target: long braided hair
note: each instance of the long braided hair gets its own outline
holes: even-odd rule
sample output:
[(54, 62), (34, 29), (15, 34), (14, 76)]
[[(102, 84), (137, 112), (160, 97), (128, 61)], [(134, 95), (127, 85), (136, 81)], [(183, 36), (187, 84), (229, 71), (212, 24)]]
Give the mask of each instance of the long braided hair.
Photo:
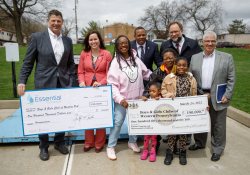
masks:
[(130, 68), (130, 66), (126, 58), (123, 57), (122, 54), (119, 49), (119, 39), (123, 37), (127, 39), (126, 40), (128, 41), (129, 50), (128, 48), (128, 54), (130, 59), (129, 60), (135, 68), (137, 65), (135, 61), (135, 56), (134, 58), (133, 50), (132, 50), (130, 41), (127, 36), (123, 35), (119, 35), (115, 41), (115, 48), (113, 57), (116, 57), (117, 59), (118, 65), (119, 63), (119, 67), (122, 71), (121, 63), (120, 63), (122, 59)]

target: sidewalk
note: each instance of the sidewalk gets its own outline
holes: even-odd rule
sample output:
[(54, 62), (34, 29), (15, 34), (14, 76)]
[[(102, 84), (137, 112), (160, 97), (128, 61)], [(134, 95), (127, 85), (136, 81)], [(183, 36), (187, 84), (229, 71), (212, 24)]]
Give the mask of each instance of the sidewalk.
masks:
[[(210, 136), (209, 138), (206, 149), (193, 152), (189, 151), (187, 152), (188, 164), (185, 166), (180, 166), (178, 157), (175, 156), (171, 166), (167, 166), (163, 164), (165, 154), (166, 144), (162, 143), (157, 157), (157, 161), (152, 163), (147, 160), (143, 161), (139, 159), (139, 154), (136, 154), (127, 148), (127, 140), (120, 140), (116, 149), (118, 161), (111, 161), (107, 158), (105, 148), (101, 153), (97, 154), (92, 150), (86, 153), (82, 151), (83, 146), (82, 142), (73, 143), (72, 145), (69, 145), (70, 150), (70, 154), (66, 156), (61, 154), (53, 148), (52, 144), (49, 149), (50, 155), (50, 160), (45, 162), (40, 160), (38, 156), (39, 152), (38, 143), (26, 144), (28, 143), (12, 144), (0, 144), (0, 175), (45, 175), (78, 175), (80, 174), (89, 175), (159, 175), (171, 174), (178, 175), (197, 175), (195, 174), (204, 175), (245, 175), (250, 173), (250, 163), (249, 159), (250, 155), (249, 146), (250, 141), (249, 114), (242, 113), (230, 107), (228, 113), (229, 118), (227, 118), (227, 143), (225, 151), (221, 158), (221, 160), (217, 162), (210, 161), (211, 154), (210, 151)], [(1, 102), (0, 105), (0, 121), (3, 120), (15, 111), (17, 109), (1, 109)], [(244, 125), (232, 119), (232, 118), (236, 119), (245, 124)], [(142, 142), (140, 142), (140, 146), (142, 149)]]
[[(50, 160), (45, 162), (41, 161), (38, 156), (39, 153), (38, 144), (13, 144), (7, 145), (3, 143), (0, 147), (0, 175), (45, 175), (78, 175), (82, 174), (87, 175), (164, 175), (168, 174), (181, 175), (212, 175), (247, 175), (250, 171), (250, 163), (249, 159), (250, 155), (249, 147), (250, 139), (250, 128), (247, 127), (229, 118), (227, 119), (227, 145), (224, 153), (220, 161), (216, 162), (210, 161), (211, 154), (210, 151), (210, 141), (208, 141), (207, 146), (205, 150), (199, 150), (194, 152), (188, 151), (188, 164), (182, 167), (179, 163), (178, 157), (175, 156), (171, 166), (167, 166), (163, 164), (165, 153), (166, 145), (162, 143), (156, 162), (152, 163), (147, 161), (143, 161), (139, 159), (139, 154), (136, 154), (127, 148), (127, 141), (119, 141), (117, 148), (117, 154), (118, 160), (112, 161), (107, 158), (105, 150), (98, 154), (93, 151), (87, 152), (82, 152), (83, 144), (79, 143), (71, 145), (71, 153), (67, 156), (62, 155), (55, 150), (52, 144), (49, 149), (50, 155)], [(142, 148), (142, 143), (139, 144)]]

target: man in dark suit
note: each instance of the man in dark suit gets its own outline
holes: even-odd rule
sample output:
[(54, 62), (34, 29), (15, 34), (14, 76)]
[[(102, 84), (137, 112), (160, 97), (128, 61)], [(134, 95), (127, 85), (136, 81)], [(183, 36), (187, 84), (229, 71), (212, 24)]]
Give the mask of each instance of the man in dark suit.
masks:
[(131, 41), (131, 47), (135, 50), (137, 51), (137, 55), (143, 62), (146, 66), (146, 67), (152, 71), (153, 71), (153, 62), (155, 63), (158, 68), (160, 66), (162, 62), (162, 58), (160, 57), (157, 44), (147, 40), (146, 37), (146, 32), (144, 28), (142, 27), (138, 27), (134, 30), (134, 34), (135, 40)]
[(183, 28), (182, 24), (176, 21), (172, 22), (168, 25), (169, 36), (171, 38), (162, 43), (160, 50), (160, 54), (167, 48), (172, 48), (176, 50), (179, 56), (179, 57), (183, 57), (187, 59), (188, 61), (188, 66), (190, 63), (191, 59), (192, 55), (193, 55), (202, 51), (202, 50), (197, 41), (187, 37), (183, 34)]
[[(137, 52), (137, 56), (141, 59), (146, 66), (146, 67), (152, 71), (153, 71), (153, 64), (154, 62), (157, 67), (160, 67), (162, 62), (162, 58), (160, 57), (159, 52), (158, 46), (157, 44), (147, 40), (146, 37), (146, 31), (142, 26), (135, 28), (134, 32), (134, 36), (135, 40), (131, 41), (131, 47)], [(160, 144), (161, 137), (159, 134), (157, 137), (157, 142), (156, 151), (157, 153), (160, 146)], [(144, 84), (145, 88), (148, 82), (146, 81), (144, 81)]]
[[(197, 41), (187, 37), (183, 34), (183, 25), (177, 21), (172, 21), (174, 22), (169, 23), (168, 28), (169, 34), (169, 38), (167, 41), (163, 42), (161, 46), (160, 51), (161, 57), (163, 52), (163, 51), (168, 48), (171, 48), (177, 51), (178, 55), (178, 57), (183, 57), (187, 59), (188, 61), (188, 66), (190, 63), (191, 59), (192, 55), (193, 55), (202, 51), (202, 50)], [(187, 145), (189, 145), (191, 141), (191, 135), (187, 135)], [(176, 146), (175, 147), (174, 152), (175, 154), (179, 154), (179, 152)], [(167, 142), (167, 138), (162, 140), (165, 142)]]
[[(221, 155), (225, 148), (226, 140), (226, 120), (227, 108), (229, 105), (229, 101), (231, 100), (235, 82), (235, 69), (232, 55), (222, 52), (215, 50), (217, 37), (216, 33), (209, 31), (203, 35), (203, 41), (204, 51), (192, 56), (190, 66), (190, 70), (197, 81), (197, 85), (198, 95), (208, 94), (209, 111), (211, 122), (211, 140), (212, 154), (211, 161), (218, 161)], [(189, 147), (189, 150), (196, 150), (205, 148), (206, 144), (207, 137), (207, 133), (201, 133), (197, 134), (194, 134), (195, 144)], [(216, 101), (217, 91), (217, 86), (222, 84), (226, 84), (226, 89), (224, 93), (223, 91), (221, 102)]]
[[(54, 88), (58, 88), (71, 87), (74, 81), (75, 72), (74, 70), (75, 66), (73, 58), (73, 54), (72, 43), (71, 39), (62, 35), (61, 31), (63, 23), (63, 18), (61, 12), (55, 10), (51, 10), (48, 15), (48, 29), (45, 31), (32, 34), (32, 37), (28, 47), (26, 55), (20, 73), (18, 88), (18, 95), (24, 95), (25, 91), (25, 85), (31, 73), (35, 63), (36, 65), (34, 82), (35, 86), (35, 89)], [(48, 134), (39, 135), (40, 145), (39, 144), (40, 152), (39, 158), (44, 161), (49, 159), (49, 155), (48, 150), (49, 145)], [(63, 154), (68, 154), (68, 149), (65, 145), (64, 141), (64, 137), (65, 133), (56, 133), (54, 139), (55, 144), (54, 146), (57, 150)]]

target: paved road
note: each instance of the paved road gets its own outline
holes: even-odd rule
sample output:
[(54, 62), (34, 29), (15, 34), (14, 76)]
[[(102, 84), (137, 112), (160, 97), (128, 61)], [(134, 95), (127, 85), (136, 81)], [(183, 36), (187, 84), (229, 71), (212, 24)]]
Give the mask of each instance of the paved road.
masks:
[(168, 166), (164, 165), (163, 163), (166, 146), (165, 143), (161, 145), (159, 154), (156, 162), (152, 163), (147, 161), (141, 161), (139, 158), (139, 154), (132, 153), (132, 151), (127, 148), (127, 140), (119, 141), (117, 148), (117, 154), (118, 160), (114, 161), (107, 159), (105, 150), (98, 154), (91, 150), (90, 152), (86, 153), (82, 151), (83, 143), (77, 143), (70, 146), (71, 151), (70, 155), (66, 156), (62, 155), (55, 150), (54, 151), (53, 145), (50, 146), (49, 151), (51, 156), (49, 161), (43, 162), (38, 157), (39, 150), (38, 148), (38, 144), (0, 144), (0, 175), (81, 175), (79, 174), (88, 175), (164, 175), (168, 174), (181, 175), (224, 175), (248, 175), (250, 171), (250, 153), (249, 149), (250, 139), (250, 128), (247, 127), (229, 118), (227, 119), (227, 144), (224, 154), (219, 162), (214, 162), (210, 161), (210, 141), (209, 141), (205, 150), (200, 150), (193, 152), (188, 151), (188, 164), (185, 166), (181, 166), (177, 157), (174, 158), (172, 165)]

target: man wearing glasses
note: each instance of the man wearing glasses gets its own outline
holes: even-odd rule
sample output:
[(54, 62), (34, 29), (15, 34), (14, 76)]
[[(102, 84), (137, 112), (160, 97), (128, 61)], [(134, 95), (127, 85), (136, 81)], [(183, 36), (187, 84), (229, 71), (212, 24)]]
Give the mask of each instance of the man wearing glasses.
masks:
[[(197, 85), (198, 95), (206, 94), (208, 97), (209, 112), (211, 121), (211, 140), (212, 154), (211, 161), (218, 161), (225, 148), (226, 140), (226, 120), (227, 108), (232, 97), (235, 81), (235, 69), (232, 55), (222, 52), (215, 50), (216, 46), (217, 35), (212, 31), (207, 31), (203, 37), (203, 41), (204, 51), (192, 56), (190, 66), (190, 70), (197, 81)], [(207, 133), (201, 133), (197, 134), (194, 134), (195, 144), (188, 148), (192, 151), (205, 148), (207, 137)], [(221, 86), (222, 90), (224, 85), (224, 90), (221, 91), (220, 94), (217, 92)], [(222, 99), (218, 99), (220, 95)]]

